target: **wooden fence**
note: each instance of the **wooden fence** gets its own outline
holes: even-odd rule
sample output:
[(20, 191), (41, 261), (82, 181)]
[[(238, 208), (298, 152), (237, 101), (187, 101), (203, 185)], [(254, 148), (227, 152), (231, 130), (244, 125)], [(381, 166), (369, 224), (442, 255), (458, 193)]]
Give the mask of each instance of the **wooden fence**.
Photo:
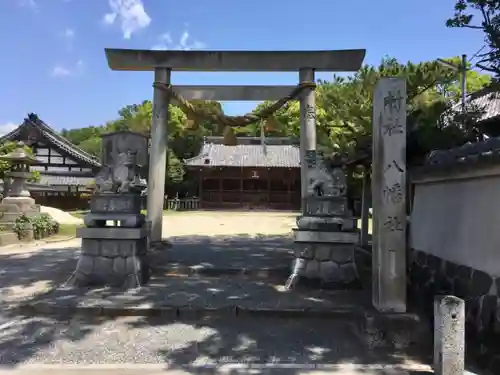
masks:
[(192, 198), (183, 198), (181, 199), (177, 198), (169, 199), (165, 198), (164, 203), (164, 210), (181, 211), (191, 211), (200, 209), (200, 202), (199, 198), (194, 197)]

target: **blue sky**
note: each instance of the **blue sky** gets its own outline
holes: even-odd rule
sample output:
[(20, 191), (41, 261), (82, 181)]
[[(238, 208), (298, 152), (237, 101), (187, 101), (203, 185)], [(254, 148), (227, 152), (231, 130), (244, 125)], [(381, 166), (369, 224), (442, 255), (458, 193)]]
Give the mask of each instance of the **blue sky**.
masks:
[[(338, 0), (260, 0), (244, 1), (221, 0), (0, 0), (0, 132), (5, 132), (21, 122), (28, 112), (34, 112), (56, 129), (102, 124), (117, 117), (117, 111), (125, 105), (152, 98), (152, 72), (115, 72), (108, 69), (103, 48), (148, 48), (234, 50), (315, 50), (365, 48), (367, 52), (365, 63), (377, 64), (383, 56), (395, 57), (403, 61), (422, 61), (465, 54), (472, 55), (484, 44), (482, 32), (446, 28), (444, 22), (453, 12), (454, 0), (360, 0), (356, 1)], [(299, 74), (280, 73), (173, 73), (173, 84), (295, 84)], [(227, 114), (247, 113), (256, 103), (223, 103)], [(320, 74), (319, 78), (328, 79), (332, 74)]]

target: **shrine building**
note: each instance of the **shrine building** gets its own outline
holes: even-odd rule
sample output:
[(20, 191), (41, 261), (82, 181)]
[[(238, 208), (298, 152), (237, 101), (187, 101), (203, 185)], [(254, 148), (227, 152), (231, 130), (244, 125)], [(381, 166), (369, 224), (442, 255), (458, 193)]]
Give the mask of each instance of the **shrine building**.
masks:
[(300, 153), (298, 145), (289, 138), (283, 137), (267, 137), (263, 145), (260, 137), (238, 137), (235, 145), (224, 145), (223, 137), (205, 137), (202, 147), (198, 155), (184, 161), (187, 171), (197, 179), (200, 208), (205, 209), (249, 209), (300, 210)]
[(88, 186), (94, 181), (94, 177), (101, 167), (100, 160), (77, 147), (44, 122), (35, 114), (29, 114), (27, 118), (15, 129), (0, 138), (0, 143), (12, 141), (21, 141), (32, 148), (34, 154), (40, 163), (30, 166), (31, 171), (40, 171), (40, 180), (30, 191), (37, 204), (54, 207), (65, 210), (82, 209), (87, 209), (90, 190)]

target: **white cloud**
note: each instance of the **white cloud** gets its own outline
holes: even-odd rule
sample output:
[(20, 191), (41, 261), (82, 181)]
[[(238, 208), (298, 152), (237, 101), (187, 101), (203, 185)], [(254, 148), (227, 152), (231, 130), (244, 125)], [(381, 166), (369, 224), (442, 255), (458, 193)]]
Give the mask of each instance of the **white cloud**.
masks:
[(192, 38), (189, 31), (185, 30), (182, 34), (178, 42), (174, 42), (172, 38), (170, 33), (166, 33), (161, 35), (158, 39), (157, 44), (153, 45), (152, 50), (185, 50), (202, 49), (206, 48), (206, 44), (198, 40)]
[(54, 66), (51, 71), (51, 75), (54, 77), (67, 77), (76, 75), (82, 72), (83, 68), (84, 68), (84, 64), (83, 60), (79, 59), (74, 65), (68, 66), (70, 65), (58, 64), (54, 65)]
[(111, 12), (104, 15), (103, 20), (105, 24), (111, 25), (119, 22), (123, 35), (124, 39), (130, 39), (133, 33), (139, 30), (147, 27), (151, 23), (151, 19), (145, 10), (142, 0), (107, 0), (111, 9)]
[(66, 39), (74, 39), (75, 35), (75, 31), (74, 30), (70, 28), (66, 28), (64, 31), (64, 34), (63, 34)]
[(173, 43), (172, 37), (171, 37), (170, 33), (166, 33), (161, 35), (158, 37), (158, 43), (153, 46), (152, 49), (157, 50), (164, 50), (169, 49), (169, 45), (170, 47)]
[(71, 75), (71, 73), (70, 69), (63, 65), (59, 64), (58, 64), (54, 66), (52, 70), (51, 75), (55, 77), (62, 77)]
[(63, 33), (62, 35), (63, 37), (66, 41), (68, 50), (71, 51), (73, 50), (73, 45), (75, 37), (75, 33), (74, 29), (68, 28), (66, 28)]
[(206, 48), (206, 44), (200, 41), (196, 40), (195, 39), (191, 40), (192, 39), (188, 31), (184, 31), (180, 39), (179, 45), (179, 49), (186, 50), (197, 49), (201, 49)]
[(0, 126), (0, 136), (2, 136), (12, 131), (18, 127), (18, 125), (11, 122), (1, 125)]
[(33, 10), (39, 10), (37, 2), (34, 0), (18, 0), (19, 5), (25, 7), (30, 8)]

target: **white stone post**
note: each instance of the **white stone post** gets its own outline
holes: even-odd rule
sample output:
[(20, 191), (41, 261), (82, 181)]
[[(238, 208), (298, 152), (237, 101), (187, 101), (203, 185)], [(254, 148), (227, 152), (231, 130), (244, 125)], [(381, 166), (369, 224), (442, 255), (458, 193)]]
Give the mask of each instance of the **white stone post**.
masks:
[[(304, 214), (304, 200), (307, 196), (307, 188), (308, 184), (307, 179), (307, 166), (305, 162), (306, 151), (316, 150), (316, 115), (315, 94), (315, 90), (311, 88), (312, 89), (305, 89), (300, 98), (300, 145), (301, 179), (301, 200), (302, 214)], [(306, 82), (314, 82), (315, 78), (314, 70), (309, 68), (299, 69), (299, 80), (301, 83)]]
[(465, 302), (459, 298), (454, 296), (438, 296), (434, 302), (434, 373), (437, 375), (463, 375), (465, 363)]
[(373, 99), (373, 138), (372, 181), (373, 233), (373, 246), (372, 255), (373, 277), (372, 298), (374, 307), (383, 312), (406, 312), (406, 306), (406, 158), (406, 80), (399, 78), (382, 78), (376, 86)]
[[(167, 93), (163, 90), (154, 87), (153, 102), (153, 108), (151, 132), (151, 143), (149, 169), (147, 205), (147, 218), (151, 225), (150, 232), (150, 243), (160, 242), (162, 238), (162, 226), (164, 197), (164, 193), (166, 178), (167, 154), (167, 140), (168, 142), (167, 126), (169, 115), (168, 109), (169, 103), (169, 99)], [(154, 74), (155, 82), (169, 84), (171, 72), (168, 68), (156, 68)]]

